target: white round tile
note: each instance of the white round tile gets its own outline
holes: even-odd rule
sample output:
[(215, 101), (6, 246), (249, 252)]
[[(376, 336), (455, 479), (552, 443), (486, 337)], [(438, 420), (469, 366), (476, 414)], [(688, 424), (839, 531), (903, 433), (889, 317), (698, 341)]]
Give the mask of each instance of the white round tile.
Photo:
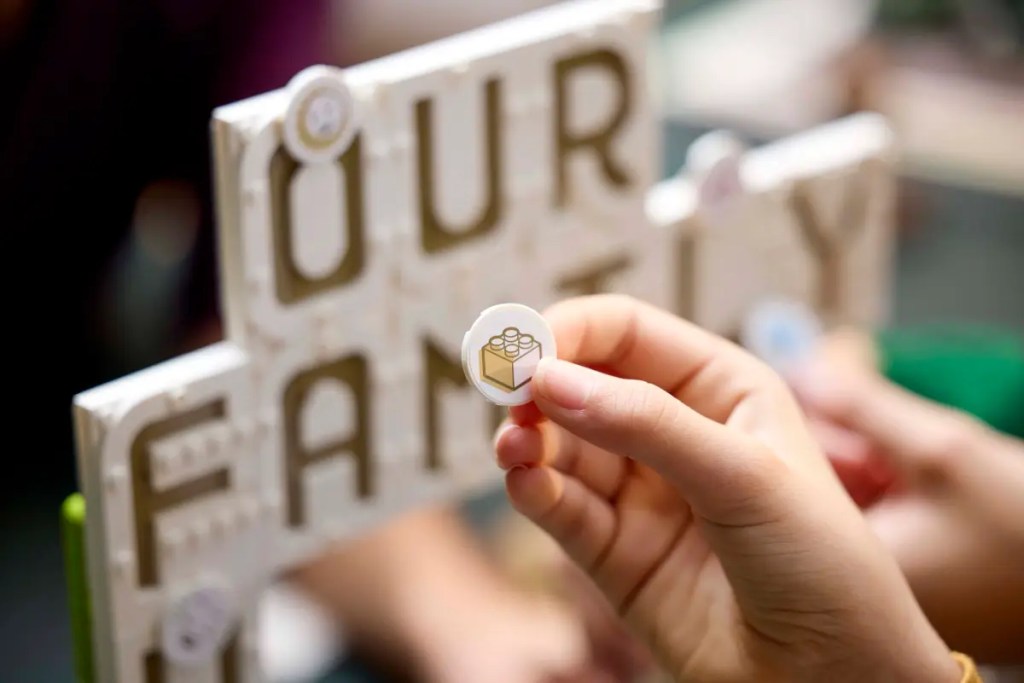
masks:
[(507, 303), (494, 306), (484, 310), (463, 338), (462, 351), (463, 369), (470, 382), (490, 401), (498, 405), (511, 406), (526, 404), (532, 400), (531, 381), (540, 358), (557, 358), (557, 351), (553, 334), (545, 319), (535, 310), (520, 304)]
[(294, 77), (287, 87), (291, 97), (283, 122), (283, 139), (290, 153), (298, 160), (308, 163), (321, 163), (333, 161), (349, 146), (356, 127), (354, 99), (339, 69), (319, 65), (305, 69)]
[(743, 160), (746, 148), (742, 141), (729, 131), (717, 130), (706, 134), (697, 139), (688, 149), (685, 169), (695, 178), (699, 207), (703, 212), (714, 214), (743, 194), (745, 189), (742, 174)]
[(164, 656), (173, 663), (186, 666), (200, 665), (210, 661), (223, 648), (235, 626), (235, 611), (228, 591), (222, 586), (210, 584), (199, 587), (184, 594), (174, 601), (164, 616), (161, 632), (161, 643)]

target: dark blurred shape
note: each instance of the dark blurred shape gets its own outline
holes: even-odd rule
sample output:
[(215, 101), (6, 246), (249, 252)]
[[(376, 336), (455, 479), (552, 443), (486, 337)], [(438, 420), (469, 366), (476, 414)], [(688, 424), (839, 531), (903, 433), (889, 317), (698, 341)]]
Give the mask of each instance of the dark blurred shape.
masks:
[[(0, 113), (0, 206), (4, 206), (8, 285), (12, 331), (34, 343), (19, 345), (19, 366), (26, 370), (19, 397), (45, 428), (30, 435), (37, 480), (59, 478), (61, 488), (71, 488), (70, 401), (73, 393), (178, 353), (190, 329), (217, 316), (208, 128), (213, 107), (284, 85), (295, 72), (313, 63), (330, 61), (328, 2), (209, 0), (44, 0), (5, 3), (2, 15), (3, 62), (0, 74), (5, 105)], [(152, 248), (171, 250), (180, 268), (169, 276), (167, 258)], [(146, 292), (161, 292), (148, 311), (140, 302)], [(172, 205), (154, 205), (153, 182), (162, 194)], [(167, 194), (168, 187), (191, 195), (175, 199)]]
[(885, 30), (922, 33), (938, 31), (960, 35), (971, 48), (989, 57), (1004, 58), (1020, 55), (1024, 50), (1024, 0), (881, 0), (878, 4), (878, 27)]
[[(190, 328), (195, 322), (183, 317), (180, 302), (181, 295), (195, 274), (193, 255), (204, 219), (202, 193), (191, 183), (181, 180), (157, 180), (142, 188), (135, 204), (129, 232), (114, 257), (99, 291), (96, 314), (100, 340), (109, 348), (118, 350), (120, 364), (126, 367), (142, 367), (155, 356), (173, 354), (176, 348), (169, 344), (180, 336), (180, 330)], [(122, 333), (127, 326), (131, 334)]]
[(879, 4), (879, 21), (882, 26), (890, 26), (904, 28), (945, 28), (955, 22), (958, 15), (956, 0), (882, 0)]
[(0, 681), (72, 681), (70, 637), (59, 550), (58, 513), (61, 500), (75, 488), (71, 411), (72, 394), (181, 353), (193, 330), (201, 326), (216, 330), (217, 308), (210, 160), (209, 121), (213, 107), (284, 85), (296, 72), (313, 63), (331, 63), (329, 3), (323, 0), (36, 0), (0, 1), (0, 224), (3, 228), (7, 345), (13, 385), (7, 396), (17, 412), (4, 454), (9, 466), (0, 495), (4, 563), (0, 564)]

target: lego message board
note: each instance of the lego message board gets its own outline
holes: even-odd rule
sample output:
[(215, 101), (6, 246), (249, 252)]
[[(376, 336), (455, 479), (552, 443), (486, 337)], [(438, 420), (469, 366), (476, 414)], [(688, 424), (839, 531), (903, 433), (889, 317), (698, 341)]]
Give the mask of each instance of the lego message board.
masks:
[[(885, 316), (892, 204), (889, 129), (875, 116), (860, 116), (684, 173), (658, 185), (658, 119), (650, 103), (646, 60), (658, 20), (658, 3), (633, 0), (563, 4), (431, 45), (345, 70), (317, 67), (304, 72), (285, 88), (221, 108), (214, 113), (219, 243), (227, 340), (76, 396), (79, 478), (87, 505), (86, 532), (94, 679), (111, 683), (235, 683), (261, 680), (256, 634), (258, 597), (270, 581), (336, 542), (365, 531), (408, 509), (493, 486), (501, 476), (488, 452), (499, 412), (468, 384), (459, 360), (462, 336), (482, 309), (508, 300), (539, 308), (566, 296), (604, 291), (624, 292), (678, 312), (722, 334), (733, 335), (752, 305), (770, 296), (805, 302), (831, 319), (875, 324)], [(496, 380), (515, 383), (515, 371), (494, 370)], [(526, 360), (534, 342), (514, 339)]]

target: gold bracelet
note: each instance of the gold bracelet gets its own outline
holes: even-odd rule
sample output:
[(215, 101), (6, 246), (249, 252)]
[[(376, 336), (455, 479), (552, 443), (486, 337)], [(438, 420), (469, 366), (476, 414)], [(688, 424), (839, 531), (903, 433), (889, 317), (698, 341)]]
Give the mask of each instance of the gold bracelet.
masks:
[(960, 683), (983, 683), (977, 668), (972, 658), (965, 654), (957, 652), (952, 652), (952, 657), (960, 666), (963, 673)]

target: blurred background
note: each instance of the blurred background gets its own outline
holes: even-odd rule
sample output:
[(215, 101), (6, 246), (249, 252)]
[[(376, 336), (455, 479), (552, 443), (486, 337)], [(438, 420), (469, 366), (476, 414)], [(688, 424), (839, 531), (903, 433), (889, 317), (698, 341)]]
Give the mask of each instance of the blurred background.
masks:
[[(539, 0), (305, 0), (3, 0), (0, 4), (0, 190), (9, 312), (5, 324), (13, 387), (0, 514), (0, 681), (72, 681), (72, 660), (57, 524), (59, 503), (76, 488), (70, 414), (72, 394), (219, 339), (208, 128), (212, 107), (285, 85), (294, 73), (314, 62), (346, 66), (548, 4)], [(892, 325), (894, 329), (936, 326), (995, 328), (1024, 335), (1024, 0), (669, 0), (659, 41), (652, 48), (655, 91), (663, 113), (665, 175), (681, 166), (688, 143), (707, 130), (727, 127), (756, 145), (862, 109), (890, 116), (903, 146), (900, 238)], [(274, 676), (283, 681), (339, 655), (319, 621), (286, 595), (268, 601)], [(353, 681), (362, 675), (350, 667), (335, 675)]]

